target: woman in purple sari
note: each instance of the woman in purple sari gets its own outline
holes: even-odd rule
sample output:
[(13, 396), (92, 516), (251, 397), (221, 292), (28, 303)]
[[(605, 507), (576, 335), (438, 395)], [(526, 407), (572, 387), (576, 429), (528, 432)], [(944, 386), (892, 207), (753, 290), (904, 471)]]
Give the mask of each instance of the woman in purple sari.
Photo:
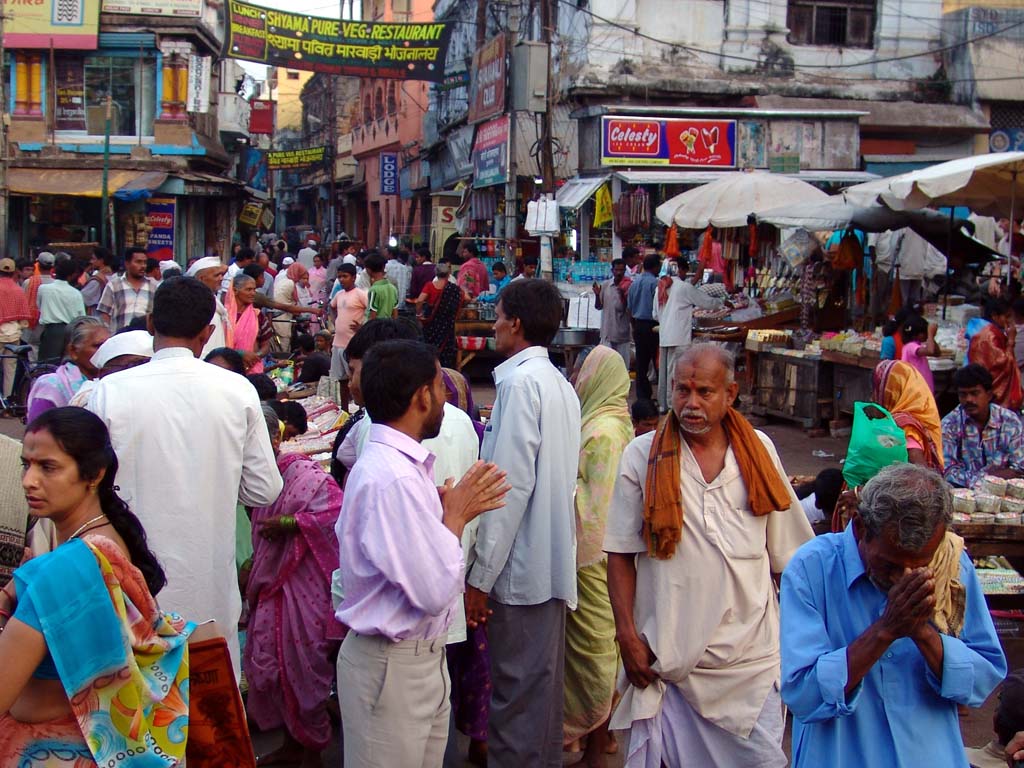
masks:
[(252, 510), (253, 544), (252, 569), (246, 589), (250, 612), (243, 667), (249, 686), (247, 713), (261, 730), (284, 727), (285, 743), (281, 748), (260, 758), (259, 763), (319, 764), (319, 753), (328, 745), (332, 731), (327, 706), (335, 673), (331, 655), (341, 635), (333, 613), (330, 589), (332, 573), (338, 566), (338, 544), (334, 530), (343, 496), (334, 479), (310, 458), (300, 454), (278, 455), (277, 463), (285, 485), (275, 504)]

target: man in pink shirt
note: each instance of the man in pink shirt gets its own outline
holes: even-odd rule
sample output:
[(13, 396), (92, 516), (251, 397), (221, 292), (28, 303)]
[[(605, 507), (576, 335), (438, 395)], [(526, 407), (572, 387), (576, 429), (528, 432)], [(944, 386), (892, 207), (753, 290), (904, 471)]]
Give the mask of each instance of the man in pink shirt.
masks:
[(933, 375), (928, 363), (927, 357), (937, 357), (941, 356), (941, 350), (935, 342), (936, 325), (927, 323), (921, 316), (912, 315), (903, 327), (901, 332), (904, 342), (901, 359), (911, 365), (919, 371), (934, 395), (934, 384)]
[(457, 277), (457, 284), (468, 294), (471, 299), (475, 299), (479, 294), (489, 291), (489, 275), (487, 267), (478, 257), (478, 250), (475, 244), (470, 242), (463, 245), (461, 254), (464, 261), (459, 270)]
[(338, 268), (338, 280), (342, 288), (329, 302), (336, 315), (334, 338), (332, 352), (330, 378), (340, 381), (341, 397), (343, 409), (348, 409), (350, 396), (348, 382), (351, 374), (344, 353), (353, 335), (363, 323), (366, 313), (368, 298), (367, 291), (355, 287), (357, 269), (353, 264), (343, 263)]
[(477, 461), (455, 486), (449, 477), (440, 496), (433, 479), (434, 456), (420, 442), (440, 434), (447, 392), (435, 350), (419, 341), (396, 340), (379, 343), (367, 353), (359, 375), (367, 413), (372, 420), (368, 443), (349, 476), (336, 530), (340, 548), (340, 587), (343, 595), (335, 617), (350, 629), (340, 649), (337, 666), (346, 768), (413, 768), (442, 765), (448, 734), (450, 684), (444, 653), (448, 628), (465, 583), (464, 562), (460, 541), (464, 526), (485, 511), (500, 508), (509, 488), (497, 466)]

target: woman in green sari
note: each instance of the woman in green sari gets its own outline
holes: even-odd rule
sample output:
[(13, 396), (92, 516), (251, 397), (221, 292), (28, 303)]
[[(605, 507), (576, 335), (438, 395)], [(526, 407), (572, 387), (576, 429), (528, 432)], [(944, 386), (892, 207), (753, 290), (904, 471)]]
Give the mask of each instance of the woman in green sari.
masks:
[(582, 433), (576, 497), (578, 609), (568, 614), (566, 626), (564, 740), (566, 745), (585, 739), (583, 765), (603, 767), (608, 743), (608, 722), (613, 701), (618, 662), (614, 620), (607, 588), (607, 560), (602, 548), (608, 511), (622, 453), (634, 434), (627, 403), (630, 380), (621, 356), (611, 348), (600, 346), (593, 349), (582, 364), (575, 386), (582, 409)]

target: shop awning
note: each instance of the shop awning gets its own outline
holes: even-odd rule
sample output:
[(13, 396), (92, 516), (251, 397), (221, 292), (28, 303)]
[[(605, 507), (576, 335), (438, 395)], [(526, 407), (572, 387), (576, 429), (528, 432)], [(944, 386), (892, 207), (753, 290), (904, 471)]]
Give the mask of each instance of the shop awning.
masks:
[(579, 177), (571, 179), (556, 191), (556, 201), (561, 208), (576, 210), (585, 204), (596, 192), (599, 187), (609, 179), (608, 175), (589, 177)]
[[(57, 169), (9, 168), (7, 174), (9, 192), (14, 194), (31, 195), (52, 195), (102, 197), (103, 171), (96, 169)], [(108, 171), (108, 193), (121, 199), (134, 199), (145, 196), (162, 185), (167, 177), (166, 173), (116, 169)]]
[[(709, 183), (738, 172), (735, 171), (643, 170), (637, 171), (617, 171), (614, 176), (631, 185), (655, 184), (678, 185), (699, 185)], [(813, 184), (826, 182), (847, 185), (851, 185), (880, 178), (875, 174), (858, 171), (828, 170), (807, 170), (792, 174), (780, 174)]]

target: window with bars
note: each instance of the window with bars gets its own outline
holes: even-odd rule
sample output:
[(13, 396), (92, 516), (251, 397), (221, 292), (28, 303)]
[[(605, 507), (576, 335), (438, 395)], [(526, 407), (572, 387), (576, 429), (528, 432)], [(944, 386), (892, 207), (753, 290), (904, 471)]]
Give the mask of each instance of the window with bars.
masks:
[(876, 17), (876, 0), (847, 0), (840, 2), (833, 0), (789, 0), (787, 18), (790, 43), (797, 45), (808, 45), (840, 47), (872, 48), (874, 44), (874, 33)]
[(1018, 129), (1024, 128), (1024, 102), (1008, 102), (992, 102), (990, 108), (990, 125), (993, 130)]

